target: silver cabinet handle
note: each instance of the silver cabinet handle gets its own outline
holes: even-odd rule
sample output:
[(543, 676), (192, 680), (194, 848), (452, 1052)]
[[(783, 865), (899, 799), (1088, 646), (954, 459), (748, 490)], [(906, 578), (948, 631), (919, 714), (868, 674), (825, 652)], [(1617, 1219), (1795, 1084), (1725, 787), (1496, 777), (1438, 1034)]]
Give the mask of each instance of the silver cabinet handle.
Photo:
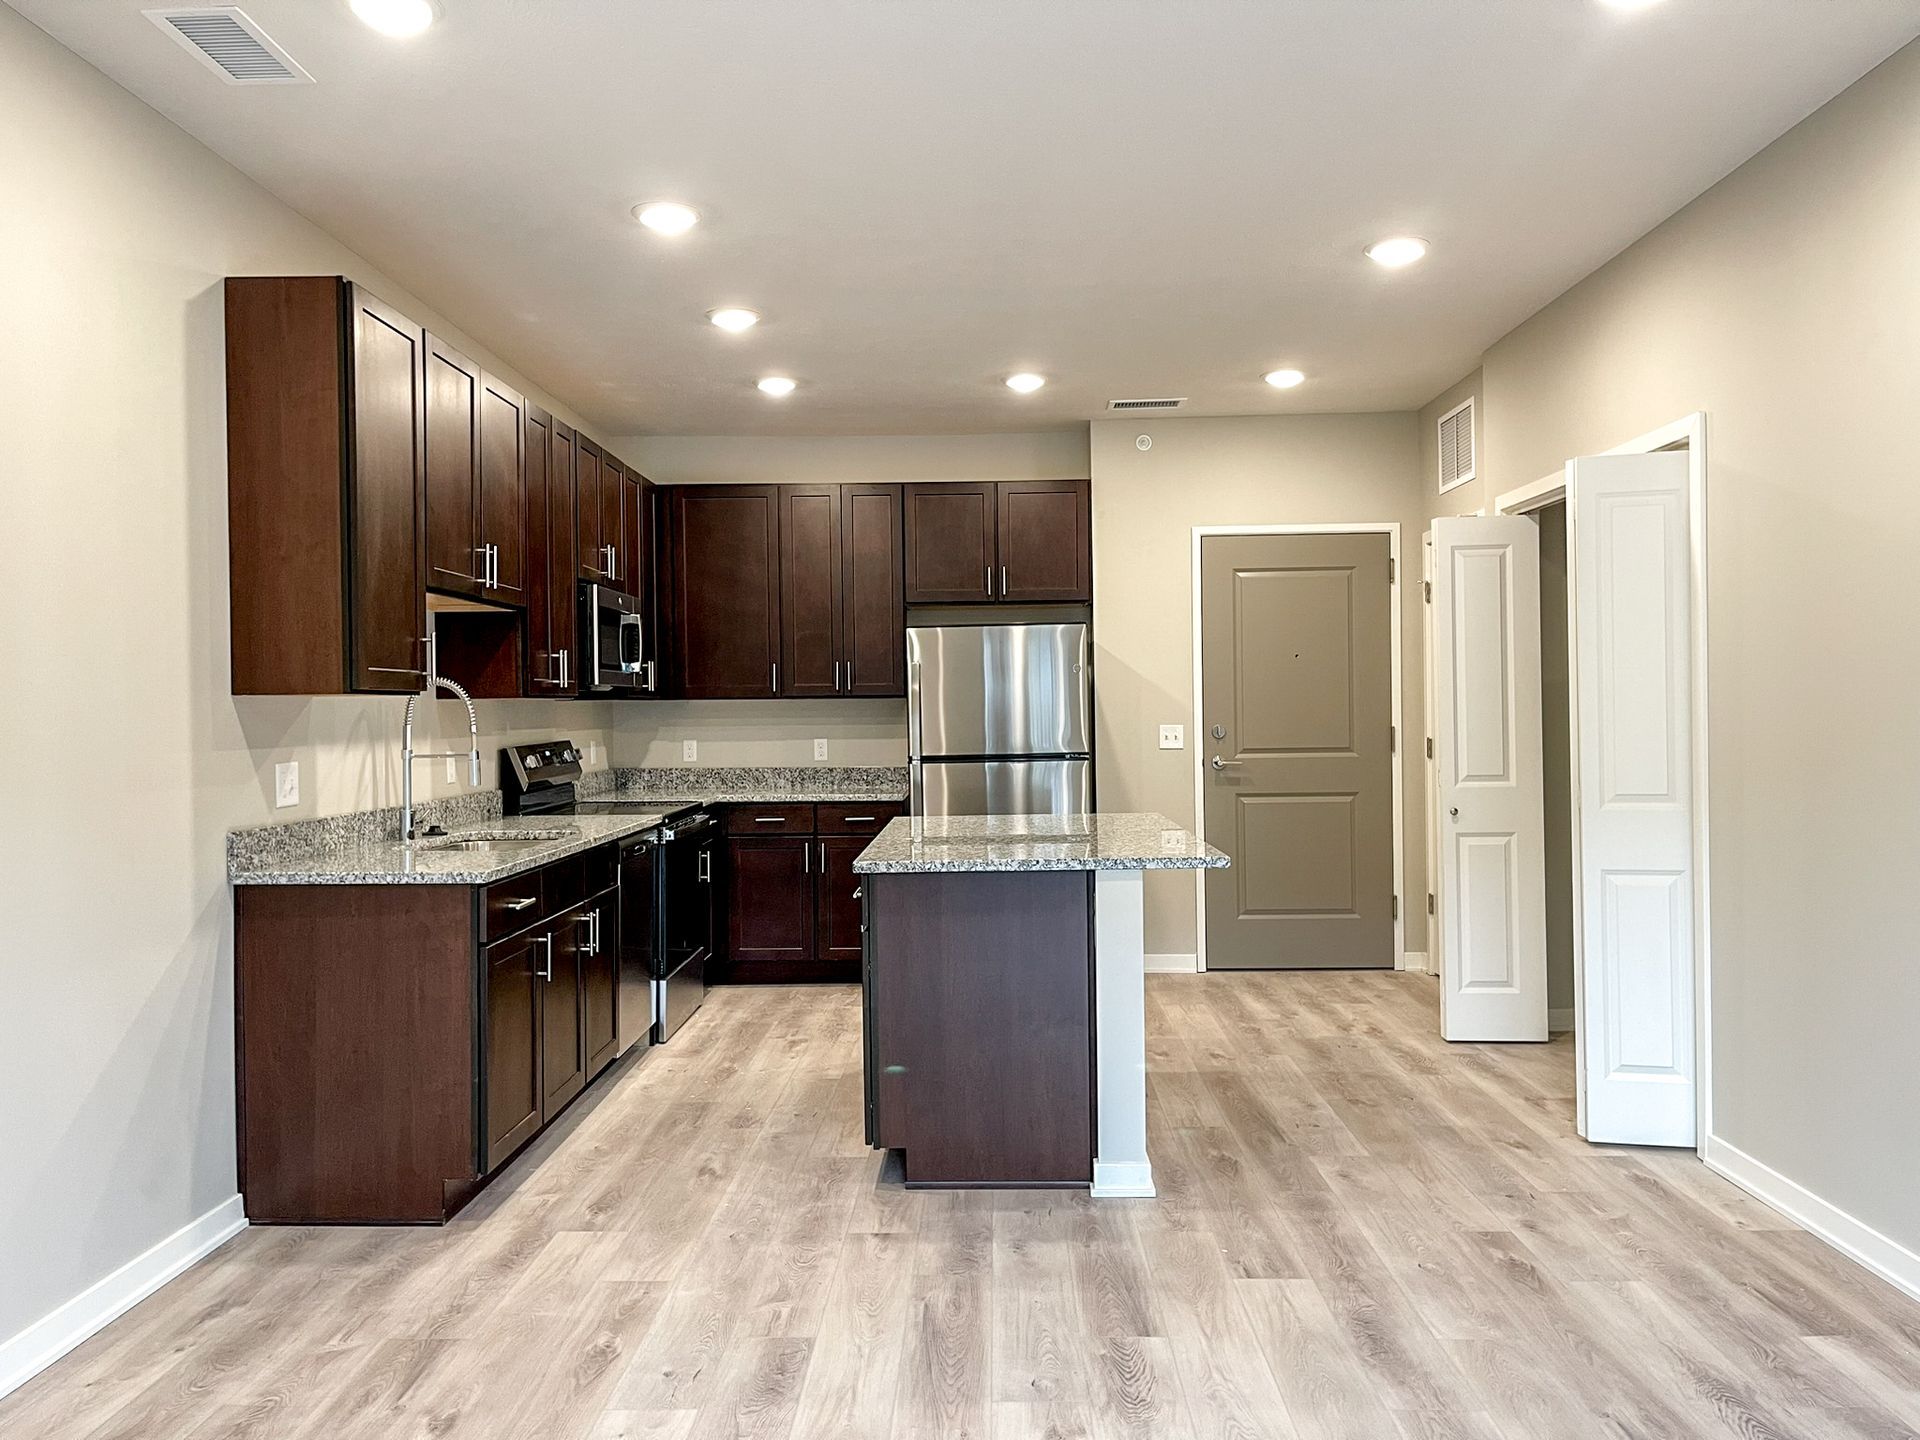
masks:
[(544, 965), (540, 973), (540, 978), (550, 982), (553, 978), (553, 954), (554, 944), (552, 935), (544, 935), (535, 938), (535, 944), (545, 944)]
[(754, 823), (771, 824), (784, 824), (787, 818), (783, 816), (758, 816), (754, 818)]
[(498, 544), (490, 544), (491, 553), (492, 585), (496, 589), (501, 587), (500, 550)]
[(870, 815), (843, 816), (844, 823), (870, 823), (875, 821), (878, 817)]
[(826, 874), (827, 870), (826, 844), (824, 840), (819, 843), (819, 858), (820, 872), (822, 875)]
[(776, 660), (771, 667), (771, 689), (773, 693), (777, 694), (779, 689), (778, 676), (778, 664)]
[(577, 921), (587, 927), (587, 937), (584, 943), (584, 951), (588, 956), (598, 955), (597, 928), (598, 912), (586, 912), (577, 917)]
[(698, 853), (697, 879), (703, 882), (712, 883), (711, 866), (712, 852), (708, 850), (703, 850)]
[(560, 653), (560, 684), (563, 689), (568, 687), (569, 681), (570, 652), (563, 649)]
[(1000, 566), (1000, 596), (1004, 599), (1007, 594), (1007, 568), (1004, 564)]
[(994, 594), (993, 585), (993, 567), (989, 565), (985, 567), (985, 586), (988, 597), (990, 597)]
[(511, 911), (520, 912), (532, 907), (537, 903), (537, 897), (522, 897), (506, 901), (505, 908)]
[(812, 845), (803, 845), (803, 873), (811, 875), (812, 871)]
[(1211, 758), (1210, 764), (1212, 769), (1218, 771), (1230, 768), (1241, 768), (1243, 762), (1223, 760), (1218, 754)]

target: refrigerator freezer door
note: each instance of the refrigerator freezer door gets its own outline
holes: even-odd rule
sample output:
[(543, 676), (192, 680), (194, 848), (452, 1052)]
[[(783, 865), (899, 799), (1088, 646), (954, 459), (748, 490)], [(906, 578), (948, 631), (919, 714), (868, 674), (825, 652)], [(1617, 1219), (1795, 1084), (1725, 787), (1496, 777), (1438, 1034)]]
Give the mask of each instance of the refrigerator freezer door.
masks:
[(971, 762), (914, 762), (911, 767), (910, 806), (913, 815), (938, 816), (967, 815), (1083, 815), (1091, 810), (1091, 764), (1087, 759)]
[(913, 757), (1087, 754), (1091, 751), (1090, 640), (1085, 623), (914, 627), (907, 629), (910, 751)]

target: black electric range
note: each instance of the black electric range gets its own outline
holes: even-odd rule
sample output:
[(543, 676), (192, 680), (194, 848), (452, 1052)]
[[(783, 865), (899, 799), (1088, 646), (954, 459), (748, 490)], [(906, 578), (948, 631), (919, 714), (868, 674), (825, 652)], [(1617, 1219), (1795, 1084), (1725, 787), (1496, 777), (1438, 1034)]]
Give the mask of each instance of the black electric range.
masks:
[(641, 1043), (661, 1043), (673, 1036), (700, 1005), (705, 995), (705, 971), (716, 941), (715, 858), (721, 831), (713, 816), (692, 802), (680, 805), (579, 797), (577, 787), (582, 770), (582, 751), (568, 739), (505, 747), (500, 754), (504, 812), (511, 815), (602, 816), (655, 812), (663, 815), (660, 825), (619, 840), (621, 890), (617, 944), (620, 963), (616, 1018), (622, 1052)]

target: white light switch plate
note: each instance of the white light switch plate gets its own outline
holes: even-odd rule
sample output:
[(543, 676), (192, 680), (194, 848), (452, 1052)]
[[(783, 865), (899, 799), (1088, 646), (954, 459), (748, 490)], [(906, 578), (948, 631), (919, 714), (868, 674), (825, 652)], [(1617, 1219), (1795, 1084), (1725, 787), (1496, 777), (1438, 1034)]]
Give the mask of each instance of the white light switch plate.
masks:
[(285, 808), (299, 804), (299, 763), (295, 761), (280, 762), (275, 765), (275, 808)]
[(824, 761), (828, 759), (828, 740), (824, 738), (816, 738), (813, 743), (813, 760), (818, 761)]
[(689, 739), (683, 741), (683, 762), (694, 762), (697, 758), (698, 741)]
[(1159, 748), (1171, 750), (1184, 749), (1184, 725), (1173, 724), (1159, 726)]

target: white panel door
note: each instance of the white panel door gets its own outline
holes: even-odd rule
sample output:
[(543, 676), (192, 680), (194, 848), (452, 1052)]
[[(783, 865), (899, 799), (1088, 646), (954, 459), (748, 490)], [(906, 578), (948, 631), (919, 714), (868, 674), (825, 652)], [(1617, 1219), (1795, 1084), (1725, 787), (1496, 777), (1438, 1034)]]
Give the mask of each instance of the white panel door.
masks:
[(1545, 919), (1538, 529), (1533, 520), (1512, 516), (1442, 518), (1434, 522), (1433, 630), (1439, 853), (1438, 926), (1441, 932), (1442, 1033), (1449, 1041), (1545, 1041), (1548, 1031)]
[(1577, 785), (1577, 1016), (1580, 1133), (1593, 1142), (1691, 1146), (1696, 1142), (1691, 667), (1687, 454), (1660, 452), (1583, 458), (1570, 463), (1568, 481)]

